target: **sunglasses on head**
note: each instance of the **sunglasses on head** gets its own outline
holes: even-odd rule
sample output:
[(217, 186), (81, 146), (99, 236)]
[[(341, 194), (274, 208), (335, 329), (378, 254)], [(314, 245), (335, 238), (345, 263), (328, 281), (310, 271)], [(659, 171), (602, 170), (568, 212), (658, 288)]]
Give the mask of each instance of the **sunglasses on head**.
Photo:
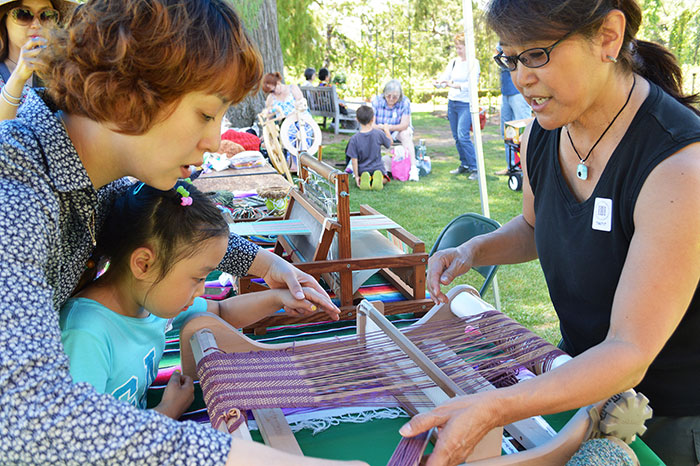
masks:
[(35, 14), (31, 9), (24, 7), (16, 7), (9, 11), (9, 17), (12, 18), (15, 23), (22, 26), (28, 26), (32, 24), (36, 15), (39, 19), (40, 24), (43, 26), (58, 24), (60, 17), (60, 13), (56, 10), (52, 8), (46, 8)]
[(576, 31), (571, 31), (563, 36), (563, 37), (550, 46), (545, 48), (532, 48), (524, 51), (517, 55), (511, 56), (505, 55), (499, 46), (499, 53), (493, 57), (496, 62), (501, 69), (509, 71), (515, 71), (519, 62), (529, 68), (540, 68), (547, 64), (550, 60), (550, 53), (556, 46), (572, 35)]

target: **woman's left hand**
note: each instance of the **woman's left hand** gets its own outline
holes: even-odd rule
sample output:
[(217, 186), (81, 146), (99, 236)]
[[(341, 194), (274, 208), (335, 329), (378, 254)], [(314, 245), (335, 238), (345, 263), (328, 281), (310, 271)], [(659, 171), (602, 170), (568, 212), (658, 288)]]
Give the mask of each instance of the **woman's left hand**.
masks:
[(418, 414), (400, 429), (401, 436), (410, 437), (429, 430), (434, 427), (438, 427), (438, 439), (431, 454), (424, 466), (451, 465), (462, 464), (473, 450), (475, 445), (491, 430), (497, 426), (494, 420), (499, 418), (496, 408), (491, 408), (493, 405), (488, 393), (479, 393), (455, 398), (426, 413)]
[(322, 298), (319, 303), (322, 309), (328, 312), (340, 313), (339, 309), (333, 304), (328, 295), (314, 278), (310, 275), (302, 271), (283, 259), (268, 251), (260, 250), (253, 264), (254, 266), (259, 259), (268, 265), (263, 265), (264, 269), (257, 273), (257, 266), (249, 272), (262, 277), (271, 288), (288, 288), (293, 297), (303, 301), (305, 297), (302, 286), (311, 288), (317, 292)]
[(328, 297), (325, 293), (321, 294), (315, 289), (307, 287), (303, 287), (305, 298), (300, 300), (295, 298), (289, 293), (284, 293), (282, 300), (282, 306), (287, 314), (291, 316), (303, 316), (312, 314), (318, 312), (323, 311), (333, 320), (339, 320), (339, 311), (337, 307), (333, 306), (328, 306)]

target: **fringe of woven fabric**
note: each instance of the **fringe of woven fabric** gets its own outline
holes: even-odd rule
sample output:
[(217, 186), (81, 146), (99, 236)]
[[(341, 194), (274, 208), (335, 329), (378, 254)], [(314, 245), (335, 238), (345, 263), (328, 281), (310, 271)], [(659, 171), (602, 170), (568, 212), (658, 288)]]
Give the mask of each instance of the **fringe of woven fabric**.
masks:
[[(316, 435), (333, 426), (348, 423), (358, 424), (380, 419), (387, 419), (408, 418), (409, 416), (403, 409), (399, 408), (369, 407), (354, 407), (352, 408), (316, 409), (306, 409), (299, 413), (287, 413), (285, 410), (285, 417), (292, 431), (296, 433), (304, 429), (311, 430), (312, 435)], [(248, 424), (249, 430), (258, 430), (257, 423), (253, 420), (249, 420)]]

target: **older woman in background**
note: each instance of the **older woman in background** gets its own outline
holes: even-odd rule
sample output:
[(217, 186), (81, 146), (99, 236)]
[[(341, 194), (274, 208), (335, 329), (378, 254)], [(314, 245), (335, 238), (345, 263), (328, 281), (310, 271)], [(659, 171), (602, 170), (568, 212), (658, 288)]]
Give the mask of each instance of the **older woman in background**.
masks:
[(393, 79), (387, 82), (381, 94), (374, 97), (371, 103), (375, 116), (375, 126), (381, 130), (385, 124), (395, 141), (400, 142), (409, 157), (411, 161), (411, 169), (409, 177), (411, 181), (418, 181), (418, 170), (416, 166), (415, 153), (415, 147), (413, 141), (413, 129), (411, 123), (411, 111), (409, 99), (403, 94), (401, 85), (398, 80)]

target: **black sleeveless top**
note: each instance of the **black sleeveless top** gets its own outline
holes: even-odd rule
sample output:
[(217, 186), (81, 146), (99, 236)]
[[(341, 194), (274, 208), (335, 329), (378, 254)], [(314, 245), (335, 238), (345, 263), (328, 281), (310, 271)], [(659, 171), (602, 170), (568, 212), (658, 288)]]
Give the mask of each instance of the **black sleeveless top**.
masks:
[[(633, 213), (638, 195), (649, 173), (662, 161), (685, 146), (700, 140), (700, 118), (650, 82), (650, 92), (606, 166), (590, 198), (580, 203), (575, 199), (561, 173), (558, 155), (561, 130), (546, 131), (534, 122), (527, 144), (527, 171), (534, 195), (536, 246), (553, 304), (559, 317), (564, 349), (574, 356), (603, 341), (608, 331), (614, 295), (634, 231)], [(700, 416), (700, 284), (680, 324), (649, 369), (644, 379), (636, 388), (647, 396), (656, 416)], [(593, 228), (595, 214), (598, 228)]]

